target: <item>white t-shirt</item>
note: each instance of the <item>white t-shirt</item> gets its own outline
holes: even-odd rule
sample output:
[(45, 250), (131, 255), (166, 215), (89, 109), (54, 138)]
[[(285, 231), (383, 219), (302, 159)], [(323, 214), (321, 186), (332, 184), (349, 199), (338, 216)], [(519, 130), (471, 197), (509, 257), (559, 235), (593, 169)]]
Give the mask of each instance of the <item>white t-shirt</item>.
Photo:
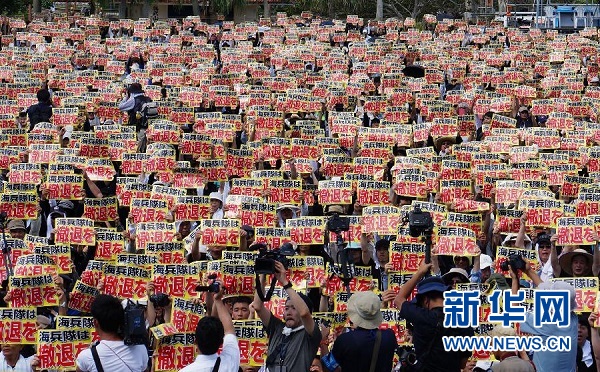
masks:
[(240, 362), (240, 352), (238, 342), (236, 336), (232, 334), (226, 334), (224, 338), (222, 351), (220, 355), (216, 354), (208, 355), (198, 355), (193, 363), (180, 370), (179, 372), (211, 372), (218, 357), (222, 358), (221, 359), (219, 371), (235, 372), (239, 370)]
[[(146, 370), (148, 366), (148, 353), (145, 345), (138, 345), (126, 346), (123, 341), (110, 341), (102, 340), (96, 347), (102, 367), (106, 372), (111, 371), (134, 372), (142, 372)], [(86, 349), (80, 353), (76, 360), (76, 364), (79, 369), (84, 372), (97, 372), (96, 366), (90, 349)]]
[(14, 368), (8, 365), (5, 359), (4, 354), (0, 352), (0, 371), (5, 372), (31, 372), (33, 371), (31, 367), (31, 361), (34, 357), (25, 358), (21, 355), (18, 360)]

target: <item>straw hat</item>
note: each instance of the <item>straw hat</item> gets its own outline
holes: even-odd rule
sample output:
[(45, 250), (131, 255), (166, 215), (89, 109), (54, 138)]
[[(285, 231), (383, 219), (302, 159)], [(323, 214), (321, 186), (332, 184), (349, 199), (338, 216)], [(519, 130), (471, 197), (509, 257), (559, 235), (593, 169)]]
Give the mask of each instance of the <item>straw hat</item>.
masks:
[(589, 270), (588, 268), (588, 273), (584, 273), (584, 276), (591, 275), (592, 271), (593, 255), (589, 253), (583, 249), (578, 248), (570, 252), (562, 254), (559, 258), (559, 263), (562, 270), (569, 275), (573, 275), (572, 270), (572, 260), (577, 256), (583, 256), (588, 262)]

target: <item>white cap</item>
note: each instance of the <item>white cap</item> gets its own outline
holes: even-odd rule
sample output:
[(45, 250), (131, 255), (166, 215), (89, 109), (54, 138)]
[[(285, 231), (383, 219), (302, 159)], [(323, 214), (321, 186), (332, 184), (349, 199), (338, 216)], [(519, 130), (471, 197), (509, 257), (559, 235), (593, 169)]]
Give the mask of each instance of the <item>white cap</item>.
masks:
[(481, 254), (480, 257), (480, 270), (482, 270), (484, 269), (492, 266), (493, 262), (492, 258), (488, 255), (484, 254)]
[(221, 201), (219, 202), (223, 202), (223, 198), (221, 193), (217, 192), (213, 192), (209, 194), (209, 199), (215, 199)]

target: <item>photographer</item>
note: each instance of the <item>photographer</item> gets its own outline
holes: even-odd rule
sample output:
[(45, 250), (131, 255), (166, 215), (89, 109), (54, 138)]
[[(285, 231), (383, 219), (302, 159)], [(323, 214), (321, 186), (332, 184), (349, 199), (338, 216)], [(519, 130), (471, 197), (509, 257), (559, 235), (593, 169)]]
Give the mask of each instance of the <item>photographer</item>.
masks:
[(295, 291), (286, 276), (286, 270), (281, 262), (275, 261), (275, 276), (280, 285), (285, 289), (289, 297), (285, 305), (284, 320), (279, 319), (266, 308), (256, 292), (253, 306), (263, 323), (269, 339), (268, 354), (266, 365), (269, 372), (283, 371), (290, 372), (305, 372), (309, 370), (322, 337), (320, 330), (315, 324), (310, 311), (312, 305), (307, 297)]
[[(120, 301), (115, 297), (101, 294), (96, 297), (91, 306), (91, 311), (95, 328), (100, 340), (98, 344), (81, 352), (76, 360), (77, 372), (127, 371), (136, 372), (146, 371), (148, 366), (148, 353), (145, 345), (125, 345), (121, 334), (125, 320), (125, 314)], [(96, 357), (92, 354), (97, 353)]]
[[(240, 364), (240, 351), (233, 324), (228, 308), (223, 302), (223, 298), (224, 288), (221, 282), (215, 281), (219, 288), (218, 293), (208, 293), (208, 296), (213, 296), (213, 309), (212, 313), (218, 315), (218, 317), (208, 316), (204, 317), (198, 322), (195, 333), (196, 341), (199, 353), (194, 362), (181, 370), (179, 372), (207, 371), (238, 371)], [(217, 353), (222, 344), (223, 348), (220, 354)]]
[(150, 327), (158, 326), (158, 325), (170, 322), (171, 316), (171, 301), (168, 295), (161, 293), (155, 293), (154, 282), (148, 282), (147, 287), (148, 304), (147, 307), (147, 320)]
[[(440, 276), (432, 276), (420, 281), (424, 276), (430, 272), (432, 264), (423, 263), (418, 270), (405, 285), (401, 286), (398, 294), (395, 298), (395, 304), (400, 310), (400, 316), (413, 325), (413, 339), (417, 361), (417, 370), (426, 371), (443, 371), (454, 372), (464, 368), (472, 352), (458, 352), (446, 351), (442, 342), (442, 336), (474, 336), (472, 328), (453, 329), (443, 327), (444, 315), (443, 309), (444, 293), (448, 288)], [(416, 303), (407, 299), (415, 287), (417, 287)], [(393, 296), (393, 292), (384, 296), (383, 301), (389, 301)]]

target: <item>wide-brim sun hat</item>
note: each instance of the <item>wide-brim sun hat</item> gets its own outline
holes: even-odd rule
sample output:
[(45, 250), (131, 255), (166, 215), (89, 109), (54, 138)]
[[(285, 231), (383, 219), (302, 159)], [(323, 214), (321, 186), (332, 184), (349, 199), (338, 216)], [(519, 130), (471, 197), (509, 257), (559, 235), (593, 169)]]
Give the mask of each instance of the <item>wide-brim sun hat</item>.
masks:
[(448, 285), (452, 284), (451, 279), (452, 281), (452, 278), (457, 276), (461, 278), (461, 283), (469, 283), (469, 279), (466, 270), (459, 268), (451, 268), (450, 271), (442, 276), (443, 281)]
[(355, 292), (348, 301), (347, 310), (348, 316), (350, 320), (356, 327), (366, 329), (378, 329), (383, 320), (381, 312), (381, 301), (375, 293), (370, 291), (365, 291), (361, 292)]
[(591, 275), (593, 259), (593, 255), (584, 250), (579, 248), (567, 253), (562, 254), (559, 258), (559, 264), (562, 270), (569, 275), (573, 275), (572, 270), (572, 260), (577, 256), (581, 256), (585, 257), (588, 262), (589, 270), (589, 275)]
[(300, 209), (300, 207), (296, 205), (289, 203), (285, 203), (280, 205), (276, 208), (276, 211), (280, 211), (284, 209), (296, 210), (299, 211)]

